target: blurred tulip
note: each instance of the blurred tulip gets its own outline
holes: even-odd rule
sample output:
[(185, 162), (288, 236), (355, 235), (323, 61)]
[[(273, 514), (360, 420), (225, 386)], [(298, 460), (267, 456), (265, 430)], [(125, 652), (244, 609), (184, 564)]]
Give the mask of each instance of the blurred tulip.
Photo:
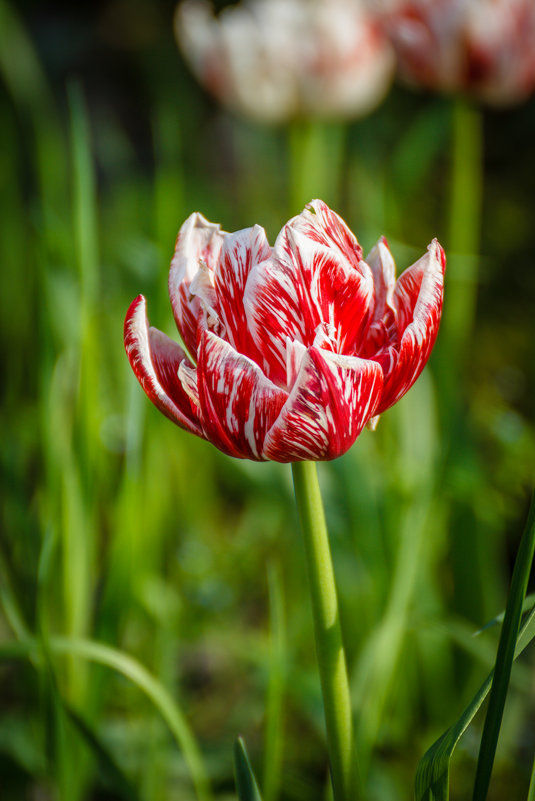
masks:
[(189, 354), (166, 335), (148, 326), (143, 295), (133, 300), (125, 321), (125, 346), (133, 370), (151, 401), (177, 425), (206, 439), (227, 454), (241, 458), (285, 462), (332, 459), (346, 452), (366, 424), (401, 398), (419, 376), (435, 343), (442, 307), (445, 255), (435, 239), (425, 254), (395, 281), (395, 266), (385, 239), (381, 239), (364, 262), (360, 245), (342, 219), (318, 199), (284, 226), (272, 249), (259, 225), (229, 235), (197, 213), (187, 218), (179, 233), (169, 275), (170, 297), (176, 323)]
[(178, 6), (175, 18), (176, 37), (187, 62), (202, 85), (232, 110), (265, 122), (277, 122), (301, 116), (334, 117), (355, 117), (369, 112), (381, 102), (391, 83), (394, 65), (393, 53), (377, 23), (358, 0), (253, 0), (225, 8), (216, 18), (210, 3), (205, 0), (186, 0)]
[(441, 91), (466, 93), (490, 104), (505, 105), (523, 100), (535, 89), (535, 0), (386, 0), (383, 18), (385, 28), (397, 53), (399, 73), (409, 83)]

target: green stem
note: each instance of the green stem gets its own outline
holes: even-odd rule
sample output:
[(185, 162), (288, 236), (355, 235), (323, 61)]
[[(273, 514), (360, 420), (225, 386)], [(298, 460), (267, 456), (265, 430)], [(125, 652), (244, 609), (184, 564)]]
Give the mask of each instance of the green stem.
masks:
[[(452, 154), (450, 208), (450, 224), (448, 248), (449, 253), (447, 297), (442, 325), (442, 339), (448, 343), (450, 354), (457, 363), (461, 360), (474, 323), (477, 296), (478, 270), (478, 256), (480, 244), (483, 182), (483, 123), (481, 113), (477, 108), (461, 99), (454, 101), (452, 112)], [(451, 360), (449, 370), (451, 375)]]
[(535, 801), (535, 758), (532, 766), (532, 770), (530, 782), (527, 799), (527, 801)]
[(356, 770), (350, 696), (345, 653), (343, 646), (333, 565), (315, 463), (309, 462), (292, 463), (294, 487), (305, 547), (315, 629), (316, 647), (323, 698), (332, 781), (335, 801), (349, 801), (354, 799), (355, 774)]
[(286, 655), (284, 600), (282, 582), (278, 566), (272, 562), (268, 567), (270, 641), (269, 679), (267, 697), (263, 796), (265, 801), (277, 801), (280, 795), (282, 761), (284, 742), (284, 713), (283, 704), (285, 685), (285, 663)]
[(289, 127), (289, 174), (290, 178), (289, 195), (290, 217), (298, 214), (308, 202), (316, 198), (320, 198), (335, 208), (339, 208), (342, 194), (341, 186), (347, 127), (342, 124), (320, 121), (298, 120)]

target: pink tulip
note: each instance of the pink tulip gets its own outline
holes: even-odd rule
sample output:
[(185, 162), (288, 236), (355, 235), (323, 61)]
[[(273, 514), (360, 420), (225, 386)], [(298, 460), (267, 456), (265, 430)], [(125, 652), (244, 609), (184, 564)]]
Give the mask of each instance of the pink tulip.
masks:
[(427, 252), (395, 281), (395, 265), (386, 240), (382, 237), (364, 262), (361, 247), (342, 219), (321, 201), (315, 200), (283, 227), (272, 249), (259, 225), (229, 235), (197, 213), (188, 218), (179, 232), (169, 277), (169, 291), (175, 320), (187, 352), (169, 337), (148, 325), (143, 295), (138, 296), (129, 307), (125, 322), (125, 347), (134, 372), (151, 401), (178, 426), (208, 440), (225, 453), (240, 458), (285, 462), (334, 459), (348, 450), (364, 427), (404, 395), (423, 369), (435, 342), (442, 308), (445, 255), (436, 239), (429, 246)]
[(185, 0), (178, 6), (175, 18), (176, 37), (186, 60), (200, 83), (220, 101), (234, 111), (264, 122), (279, 122), (301, 116), (334, 117), (355, 117), (369, 112), (382, 101), (392, 81), (394, 65), (392, 49), (378, 24), (365, 9), (361, 0), (249, 0), (227, 7), (216, 17), (208, 0)]
[(466, 93), (491, 104), (504, 105), (522, 100), (535, 90), (535, 0), (383, 0), (386, 4), (384, 16), (384, 26), (397, 53), (399, 71), (402, 78), (413, 84), (440, 91)]

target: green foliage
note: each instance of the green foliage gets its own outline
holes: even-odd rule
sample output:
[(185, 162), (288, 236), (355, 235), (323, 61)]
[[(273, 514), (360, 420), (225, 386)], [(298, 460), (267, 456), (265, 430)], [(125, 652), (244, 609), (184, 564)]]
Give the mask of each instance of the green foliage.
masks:
[[(0, 590), (0, 764), (2, 801), (36, 797), (65, 801), (234, 799), (231, 742), (243, 731), (261, 776), (265, 801), (308, 801), (326, 796), (328, 767), (302, 549), (287, 466), (236, 462), (174, 427), (151, 407), (131, 373), (122, 345), (122, 322), (130, 300), (141, 291), (148, 297), (151, 322), (174, 335), (165, 279), (177, 229), (188, 214), (198, 209), (229, 231), (260, 222), (272, 239), (306, 194), (326, 194), (356, 232), (366, 252), (381, 233), (387, 234), (401, 272), (436, 234), (448, 249), (449, 103), (395, 89), (378, 112), (344, 130), (334, 124), (265, 130), (220, 111), (194, 85), (175, 52), (168, 3), (152, 3), (83, 5), (48, 17), (46, 4), (0, 2), (0, 188), (2, 208), (0, 323), (2, 372)], [(406, 800), (419, 756), (493, 665), (498, 627), (470, 634), (503, 607), (524, 489), (532, 484), (535, 447), (532, 406), (535, 378), (532, 352), (534, 103), (484, 119), (487, 160), (482, 162), (485, 194), (480, 250), (477, 315), (470, 319), (469, 344), (451, 371), (452, 346), (445, 327), (430, 364), (409, 394), (340, 460), (319, 466), (339, 590), (342, 624), (352, 679), (353, 708), (361, 752), (360, 777), (367, 801)], [(515, 667), (493, 776), (509, 787), (511, 801), (525, 799), (530, 781), (523, 735), (530, 711), (523, 702), (533, 657), (527, 652)], [(481, 694), (435, 752), (431, 780), (438, 782)], [(456, 751), (456, 798), (468, 798), (477, 755), (468, 745)], [(254, 789), (246, 752), (238, 747), (239, 769)], [(468, 254), (458, 253), (456, 273), (461, 280)], [(533, 636), (524, 624), (517, 650)], [(457, 163), (457, 192), (462, 194), (462, 164)]]
[[(460, 739), (470, 724), (483, 703), (492, 686), (495, 671), (492, 671), (481, 686), (474, 697), (458, 719), (428, 750), (418, 765), (415, 783), (415, 795), (416, 801), (448, 801), (449, 797), (450, 771), (450, 762), (454, 751)], [(514, 659), (526, 648), (535, 636), (535, 610), (533, 610), (520, 630), (514, 651)]]
[(254, 773), (251, 766), (244, 742), (242, 738), (238, 738), (234, 745), (234, 767), (238, 797), (239, 801), (262, 801)]

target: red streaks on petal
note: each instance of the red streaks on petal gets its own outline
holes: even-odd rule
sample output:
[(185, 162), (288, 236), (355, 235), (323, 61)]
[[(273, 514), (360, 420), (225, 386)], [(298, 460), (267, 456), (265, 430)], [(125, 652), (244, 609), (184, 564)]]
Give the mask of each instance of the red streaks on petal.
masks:
[(224, 234), (220, 231), (220, 226), (209, 222), (200, 213), (193, 213), (183, 224), (178, 234), (169, 274), (169, 291), (171, 303), (177, 327), (190, 353), (196, 355), (198, 335), (198, 328), (203, 326), (203, 317), (205, 313), (201, 296), (190, 293), (190, 286), (202, 266), (212, 274), (216, 266), (224, 240)]
[(400, 399), (412, 385), (420, 374), (428, 359), (436, 339), (442, 310), (444, 273), (446, 264), (444, 251), (435, 239), (423, 257), (405, 271), (398, 280), (393, 299), (395, 309), (399, 340), (399, 345), (392, 343), (374, 356), (383, 368), (385, 376), (384, 392), (377, 411), (381, 413)]
[(374, 286), (374, 295), (375, 301), (373, 319), (374, 322), (382, 319), (385, 313), (387, 307), (392, 308), (392, 298), (396, 282), (395, 275), (395, 263), (389, 248), (388, 243), (385, 237), (381, 237), (367, 257), (366, 261), (372, 273)]
[(288, 226), (300, 231), (309, 238), (328, 248), (333, 248), (341, 253), (350, 263), (358, 263), (362, 258), (362, 249), (356, 238), (341, 217), (322, 201), (317, 199), (310, 202), (302, 213), (289, 221)]
[(277, 383), (283, 384), (286, 370), (286, 338), (298, 341), (309, 347), (315, 344), (319, 328), (324, 346), (341, 353), (350, 354), (354, 352), (368, 325), (373, 309), (373, 278), (368, 265), (360, 259), (362, 251), (356, 240), (340, 218), (316, 200), (318, 213), (308, 209), (285, 226), (277, 239), (271, 259), (258, 265), (251, 272), (247, 283), (244, 302), (248, 323), (256, 343), (264, 357), (267, 374)]
[(144, 297), (140, 295), (132, 303), (127, 313), (124, 328), (124, 343), (129, 360), (135, 374), (148, 397), (165, 415), (182, 428), (202, 436), (195, 408), (192, 404), (178, 377), (179, 366), (184, 363), (192, 367), (181, 347), (157, 329), (149, 328), (146, 313), (146, 302)]
[(218, 263), (215, 269), (215, 286), (222, 321), (226, 329), (226, 338), (236, 350), (258, 362), (262, 361), (246, 322), (243, 297), (247, 280), (252, 267), (270, 257), (272, 252), (264, 230), (259, 225), (225, 236)]
[(201, 338), (199, 349), (198, 380), (203, 429), (206, 437), (221, 450), (232, 456), (257, 460), (264, 460), (263, 447), (266, 432), (271, 428), (288, 396), (286, 392), (275, 386), (252, 360), (236, 352), (232, 346), (210, 332), (205, 332)]
[(266, 457), (281, 462), (308, 460), (329, 460), (342, 455), (353, 443), (368, 420), (375, 415), (381, 393), (383, 380), (381, 368), (376, 362), (334, 354), (312, 347), (302, 358), (299, 374), (286, 403), (265, 440), (264, 452)]

